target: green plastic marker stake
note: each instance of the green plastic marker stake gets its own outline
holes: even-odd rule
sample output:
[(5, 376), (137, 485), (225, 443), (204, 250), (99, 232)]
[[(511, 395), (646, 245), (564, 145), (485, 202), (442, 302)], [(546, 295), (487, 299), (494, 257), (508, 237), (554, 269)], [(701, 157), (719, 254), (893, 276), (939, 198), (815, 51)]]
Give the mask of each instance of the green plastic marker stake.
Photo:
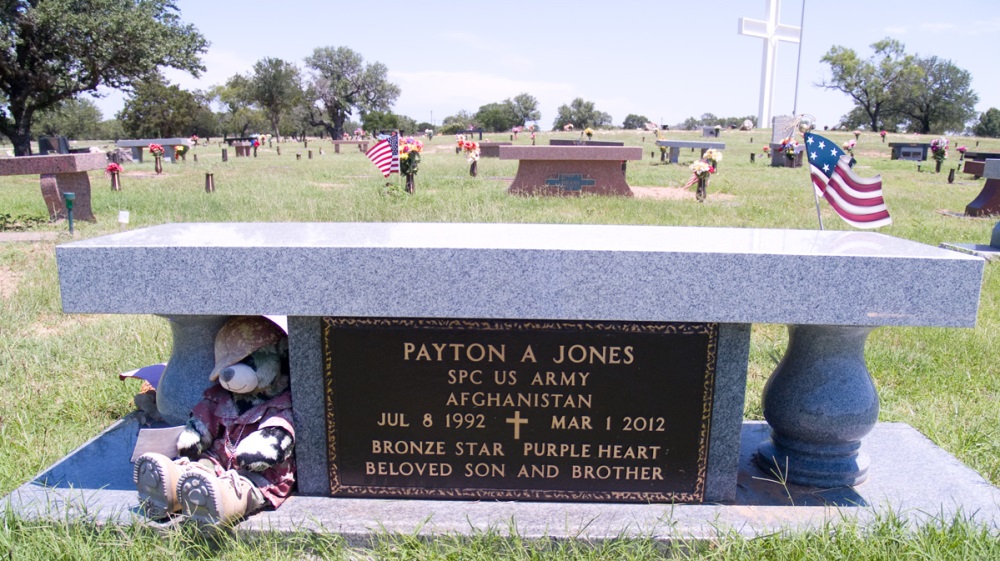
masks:
[(71, 235), (74, 233), (73, 218), (73, 205), (75, 198), (75, 193), (69, 192), (64, 192), (63, 196), (68, 213), (69, 231)]

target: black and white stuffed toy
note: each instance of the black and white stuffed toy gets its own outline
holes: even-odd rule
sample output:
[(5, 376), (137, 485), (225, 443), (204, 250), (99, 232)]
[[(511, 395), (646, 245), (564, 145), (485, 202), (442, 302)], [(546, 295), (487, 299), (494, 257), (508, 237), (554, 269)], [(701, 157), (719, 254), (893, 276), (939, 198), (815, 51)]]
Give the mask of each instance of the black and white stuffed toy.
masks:
[(294, 484), (294, 432), (289, 386), (287, 337), (282, 329), (265, 317), (241, 316), (232, 319), (220, 329), (215, 342), (216, 365), (209, 377), (215, 384), (205, 391), (203, 400), (197, 404), (177, 442), (178, 458), (174, 459), (155, 453), (144, 454), (135, 462), (134, 477), (140, 501), (150, 517), (164, 517), (176, 512), (205, 523), (227, 523), (265, 508), (277, 508), (289, 494)]

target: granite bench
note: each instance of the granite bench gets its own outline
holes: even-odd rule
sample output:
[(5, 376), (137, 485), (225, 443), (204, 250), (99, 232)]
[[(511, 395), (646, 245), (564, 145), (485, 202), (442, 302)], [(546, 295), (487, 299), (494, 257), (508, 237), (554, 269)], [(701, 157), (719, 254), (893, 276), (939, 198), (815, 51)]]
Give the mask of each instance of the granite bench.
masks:
[(144, 149), (148, 149), (150, 144), (158, 144), (164, 147), (164, 151), (163, 158), (174, 163), (174, 156), (175, 148), (182, 146), (186, 148), (192, 146), (192, 141), (188, 138), (164, 138), (162, 139), (146, 139), (120, 140), (116, 142), (116, 146), (120, 148), (130, 148), (132, 152), (133, 160), (141, 163), (143, 160), (143, 155)]
[[(156, 398), (166, 420), (181, 424), (208, 384), (207, 374), (214, 366), (213, 335), (232, 314), (288, 315), (292, 394), (297, 420), (298, 489), (305, 495), (329, 495), (336, 487), (332, 481), (325, 372), (331, 356), (323, 344), (331, 321), (382, 323), (443, 320), (450, 326), (467, 321), (632, 322), (690, 322), (718, 330), (715, 373), (702, 501), (733, 500), (752, 323), (787, 324), (789, 347), (764, 389), (763, 410), (772, 434), (757, 452), (762, 463), (778, 462), (790, 482), (827, 488), (863, 483), (869, 466), (859, 443), (878, 421), (879, 400), (863, 355), (868, 334), (878, 326), (974, 327), (985, 262), (980, 258), (870, 232), (618, 226), (496, 224), (279, 223), (226, 223), (222, 224), (170, 224), (63, 244), (56, 248), (63, 311), (67, 313), (156, 314), (169, 319), (174, 348)], [(506, 422), (524, 422), (517, 414)], [(394, 391), (380, 386), (369, 391)]]
[(508, 189), (508, 193), (522, 195), (576, 195), (585, 194), (634, 196), (625, 179), (622, 163), (628, 160), (641, 160), (642, 147), (570, 146), (499, 146), (499, 156), (501, 160), (519, 160), (517, 174)]
[(333, 140), (332, 143), (334, 145), (335, 153), (339, 153), (342, 151), (340, 149), (341, 145), (356, 145), (359, 151), (363, 153), (367, 151), (369, 145), (369, 141), (365, 140)]
[(483, 158), (499, 158), (500, 154), (500, 146), (511, 146), (512, 142), (483, 141), (479, 143), (480, 149), (480, 156)]
[(963, 172), (969, 174), (973, 175), (976, 180), (983, 176), (985, 161), (988, 159), (1000, 159), (1000, 153), (976, 152), (966, 152), (964, 155), (964, 161)]
[(965, 215), (977, 217), (981, 216), (1000, 215), (1000, 159), (988, 159), (982, 162), (983, 166), (979, 173), (987, 179), (981, 191), (974, 200), (967, 205), (965, 211)]
[(39, 174), (42, 195), (52, 221), (68, 217), (63, 194), (68, 192), (75, 193), (74, 210), (74, 217), (79, 220), (97, 222), (91, 207), (91, 187), (87, 171), (104, 169), (107, 164), (107, 156), (103, 153), (88, 153), (30, 156), (0, 159), (0, 176)]
[(657, 140), (655, 145), (669, 148), (669, 163), (678, 163), (680, 148), (700, 149), (700, 157), (703, 157), (706, 151), (710, 149), (725, 150), (725, 143), (718, 142), (696, 141)]

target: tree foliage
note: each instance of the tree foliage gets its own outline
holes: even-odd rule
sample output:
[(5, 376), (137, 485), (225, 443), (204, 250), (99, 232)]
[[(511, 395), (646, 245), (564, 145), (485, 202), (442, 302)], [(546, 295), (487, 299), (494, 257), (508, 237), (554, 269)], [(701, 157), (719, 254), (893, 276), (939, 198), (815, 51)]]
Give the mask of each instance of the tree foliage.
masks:
[(540, 120), (541, 114), (538, 108), (538, 100), (533, 96), (527, 93), (520, 93), (512, 99), (506, 100), (511, 104), (515, 117), (515, 126), (524, 126), (528, 121), (536, 122)]
[(399, 130), (402, 134), (412, 135), (423, 131), (419, 129), (415, 120), (409, 117), (388, 112), (378, 111), (372, 111), (365, 114), (362, 118), (362, 126), (363, 130), (373, 133), (377, 133), (381, 131)]
[(69, 99), (47, 109), (38, 112), (33, 129), (33, 135), (46, 136), (64, 136), (70, 139), (89, 139), (108, 138), (102, 136), (102, 113), (93, 101), (86, 99)]
[(480, 107), (475, 116), (475, 122), (485, 130), (493, 132), (500, 132), (509, 131), (513, 127), (521, 124), (515, 111), (513, 103), (509, 99), (504, 102), (494, 103), (490, 103)]
[(820, 60), (830, 65), (832, 76), (819, 85), (825, 88), (843, 92), (852, 98), (856, 106), (867, 115), (871, 130), (883, 130), (885, 117), (901, 112), (904, 91), (920, 77), (920, 70), (914, 55), (907, 55), (903, 44), (897, 40), (887, 38), (871, 44), (874, 54), (866, 60), (860, 59), (855, 51), (841, 46), (833, 46)]
[(322, 47), (314, 50), (313, 54), (305, 59), (306, 65), (312, 72), (307, 95), (310, 123), (314, 126), (323, 126), (334, 139), (342, 135), (344, 122), (357, 110), (363, 116), (370, 111), (388, 111), (400, 94), (400, 88), (387, 80), (387, 67), (377, 62), (366, 65), (361, 55), (346, 47)]
[(207, 42), (192, 25), (183, 23), (173, 0), (8, 0), (0, 3), (0, 92), (4, 96), (0, 108), (0, 132), (12, 140), (17, 155), (30, 154), (30, 136), (33, 119), (37, 111), (50, 108), (83, 92), (96, 92), (99, 85), (115, 89), (128, 89), (161, 67), (171, 67), (197, 74), (203, 69), (199, 57), (207, 48)]
[(640, 129), (644, 128), (649, 119), (645, 116), (634, 114), (628, 114), (624, 120), (622, 125), (623, 129), (629, 130)]
[(832, 78), (819, 84), (823, 87), (844, 92), (854, 100), (855, 108), (841, 119), (841, 125), (851, 127), (867, 127), (871, 130), (895, 130), (902, 125), (918, 133), (939, 133), (963, 130), (967, 122), (975, 116), (974, 107), (979, 98), (971, 87), (971, 75), (951, 62), (934, 56), (923, 58), (905, 53), (905, 46), (897, 40), (885, 39), (871, 45), (875, 53), (866, 60), (861, 60), (853, 50), (835, 45), (821, 60), (831, 66)]
[(280, 59), (267, 57), (254, 64), (253, 72), (247, 80), (245, 93), (247, 99), (258, 107), (266, 116), (270, 124), (272, 133), (280, 139), (280, 126), (282, 118), (301, 102), (302, 94), (302, 88), (299, 69), (296, 65)]
[(971, 89), (971, 73), (956, 66), (950, 60), (940, 60), (935, 55), (927, 58), (918, 58), (916, 62), (921, 70), (919, 79), (908, 85), (902, 105), (901, 112), (907, 119), (910, 132), (925, 133), (940, 133), (948, 131), (963, 131), (967, 122), (975, 117), (975, 105), (978, 101), (978, 95)]
[(207, 99), (168, 83), (157, 73), (135, 85), (133, 93), (125, 102), (123, 109), (117, 115), (126, 133), (133, 138), (158, 138), (185, 137), (194, 134), (206, 135), (207, 131), (199, 130), (198, 125), (212, 113)]
[(472, 128), (476, 128), (477, 124), (475, 120), (475, 116), (468, 111), (464, 110), (460, 110), (454, 115), (449, 116), (442, 120), (442, 124), (438, 132), (441, 134), (457, 134), (465, 130)]
[(236, 137), (245, 137), (252, 132), (264, 130), (267, 120), (263, 112), (255, 108), (251, 99), (249, 79), (242, 75), (234, 75), (227, 80), (225, 84), (213, 87), (210, 91), (211, 100), (220, 103), (224, 110), (219, 119), (219, 124), (223, 134), (228, 136), (231, 132)]
[(577, 128), (610, 126), (612, 122), (611, 116), (607, 113), (595, 109), (594, 102), (586, 101), (582, 98), (576, 98), (568, 105), (561, 105), (557, 111), (557, 116), (553, 124), (553, 130), (561, 130), (565, 125), (570, 124)]
[(756, 127), (756, 116), (751, 115), (739, 117), (719, 117), (711, 113), (705, 113), (699, 118), (690, 117), (680, 124), (679, 128), (686, 130), (692, 130), (698, 127), (705, 126), (720, 126), (725, 128), (729, 128), (733, 126), (740, 127), (746, 120), (750, 120)]
[(992, 107), (980, 115), (978, 123), (973, 126), (973, 132), (976, 136), (996, 138), (1000, 138), (1000, 109)]

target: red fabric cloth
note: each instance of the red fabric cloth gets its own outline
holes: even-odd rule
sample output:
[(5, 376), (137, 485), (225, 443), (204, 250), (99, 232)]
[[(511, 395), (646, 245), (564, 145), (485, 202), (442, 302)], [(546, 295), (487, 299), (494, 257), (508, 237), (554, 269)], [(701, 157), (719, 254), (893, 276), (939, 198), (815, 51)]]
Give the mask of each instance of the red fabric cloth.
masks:
[[(290, 391), (286, 392), (250, 409), (241, 415), (230, 392), (216, 383), (205, 391), (204, 398), (192, 411), (192, 416), (206, 425), (213, 440), (212, 447), (201, 456), (210, 459), (215, 466), (216, 474), (221, 476), (228, 470), (242, 470), (235, 456), (236, 447), (242, 439), (259, 429), (271, 426), (278, 426), (290, 432), (294, 441), (295, 436), (293, 424)], [(295, 480), (295, 465), (293, 456), (285, 461), (262, 472), (257, 472), (270, 483), (260, 489), (273, 508), (277, 508), (288, 497)]]

